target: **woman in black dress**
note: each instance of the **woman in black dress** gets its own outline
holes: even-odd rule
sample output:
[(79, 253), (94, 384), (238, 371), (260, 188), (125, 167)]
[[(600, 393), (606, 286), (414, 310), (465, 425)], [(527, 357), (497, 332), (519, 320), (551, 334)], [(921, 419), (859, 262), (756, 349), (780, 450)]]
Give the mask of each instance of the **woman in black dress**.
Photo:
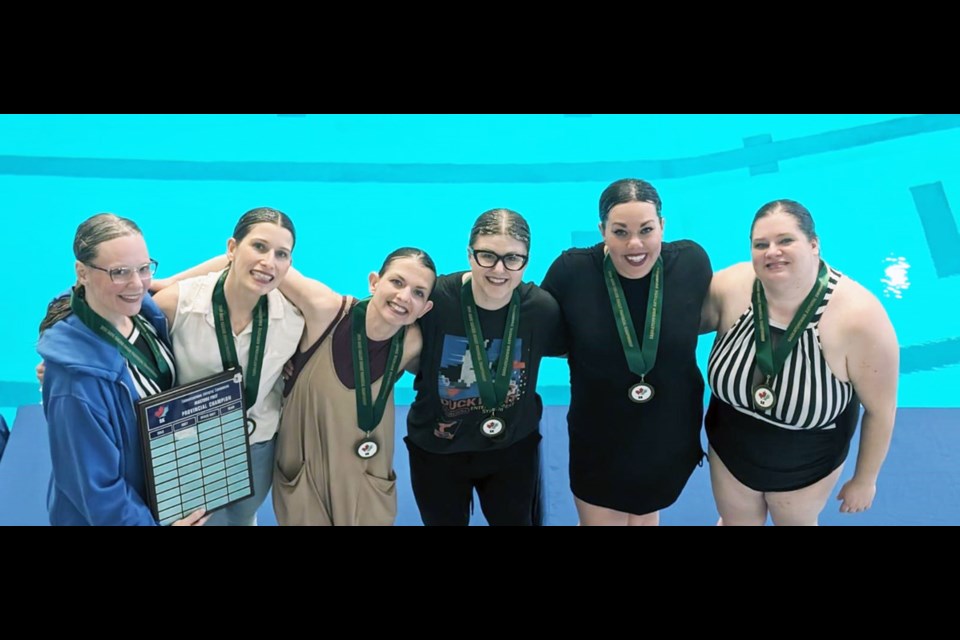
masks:
[(568, 419), (570, 442), (570, 479), (581, 525), (658, 525), (659, 511), (675, 502), (703, 454), (700, 440), (704, 385), (695, 357), (701, 309), (713, 272), (703, 247), (689, 240), (663, 242), (662, 204), (655, 187), (640, 179), (622, 179), (611, 184), (602, 192), (599, 203), (601, 242), (590, 248), (566, 250), (554, 261), (541, 286), (555, 297), (560, 305), (568, 333), (571, 398)]

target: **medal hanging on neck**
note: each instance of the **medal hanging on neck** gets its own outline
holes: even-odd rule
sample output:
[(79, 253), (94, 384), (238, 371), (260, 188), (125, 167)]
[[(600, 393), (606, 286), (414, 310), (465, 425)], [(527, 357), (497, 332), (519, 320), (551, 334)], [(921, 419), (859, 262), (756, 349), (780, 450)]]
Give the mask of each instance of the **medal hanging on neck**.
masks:
[(509, 306), (498, 358), (495, 369), (496, 372), (492, 379), (484, 344), (479, 316), (473, 294), (471, 279), (462, 285), (460, 298), (462, 314), (467, 335), (468, 344), (482, 407), (489, 414), (480, 424), (481, 434), (489, 438), (496, 438), (504, 434), (507, 426), (504, 418), (495, 414), (502, 410), (508, 395), (513, 369), (513, 356), (519, 324), (520, 302), (519, 292), (514, 288)]
[(655, 364), (659, 342), (663, 299), (663, 265), (662, 256), (658, 258), (651, 272), (651, 282), (648, 294), (646, 316), (642, 341), (638, 340), (626, 299), (615, 268), (608, 253), (604, 259), (604, 278), (620, 340), (630, 371), (640, 377), (640, 381), (629, 388), (627, 396), (631, 401), (640, 404), (646, 403), (653, 398), (655, 391), (653, 386), (645, 380), (645, 375), (651, 371)]
[(768, 306), (762, 284), (759, 278), (755, 279), (752, 296), (753, 308), (754, 332), (757, 365), (764, 377), (764, 381), (752, 387), (752, 397), (754, 408), (761, 411), (769, 411), (776, 405), (777, 397), (773, 387), (773, 379), (782, 370), (788, 356), (799, 341), (804, 329), (814, 315), (825, 297), (829, 281), (829, 275), (825, 264), (821, 259), (817, 280), (813, 287), (804, 300), (787, 329), (783, 338), (774, 350), (770, 330)]
[[(243, 376), (244, 395), (247, 411), (251, 410), (257, 400), (266, 342), (268, 326), (268, 296), (262, 295), (253, 310), (251, 339), (247, 365)], [(213, 290), (212, 301), (215, 329), (223, 369), (240, 368), (229, 311), (223, 286), (229, 273), (229, 268), (221, 274)], [(256, 428), (256, 421), (248, 417), (247, 422), (248, 436), (253, 434)]]
[(365, 435), (356, 445), (355, 452), (359, 458), (368, 459), (376, 455), (379, 450), (379, 445), (373, 437), (372, 433), (383, 417), (388, 397), (399, 375), (406, 327), (402, 327), (392, 338), (380, 389), (375, 402), (372, 396), (372, 385), (369, 352), (365, 321), (369, 298), (356, 304), (351, 311), (351, 349), (354, 372), (355, 393), (358, 425)]
[(93, 331), (95, 335), (118, 348), (121, 355), (158, 386), (168, 390), (172, 384), (172, 374), (155, 336), (145, 325), (144, 321), (138, 316), (130, 316), (131, 321), (143, 337), (156, 363), (151, 362), (143, 353), (132, 344), (110, 323), (91, 308), (85, 300), (85, 290), (81, 285), (72, 290), (70, 304), (71, 308), (81, 322)]

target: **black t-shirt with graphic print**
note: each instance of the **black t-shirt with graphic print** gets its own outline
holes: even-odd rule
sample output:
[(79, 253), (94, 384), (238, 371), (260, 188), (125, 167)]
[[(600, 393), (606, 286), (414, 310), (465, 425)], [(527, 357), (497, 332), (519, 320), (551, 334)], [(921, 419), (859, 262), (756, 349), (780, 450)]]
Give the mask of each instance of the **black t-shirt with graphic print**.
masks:
[[(514, 347), (513, 370), (508, 396), (503, 411), (497, 411), (497, 416), (506, 422), (506, 431), (494, 439), (481, 434), (480, 424), (491, 413), (482, 407), (470, 352), (460, 302), (463, 272), (440, 276), (431, 297), (435, 307), (419, 321), (424, 336), (419, 368), (414, 383), (416, 396), (407, 418), (409, 442), (422, 449), (436, 453), (475, 452), (506, 448), (538, 430), (543, 401), (535, 392), (541, 357), (565, 354), (564, 333), (558, 305), (551, 295), (532, 283), (521, 283), (518, 288), (521, 302), (519, 327)], [(491, 376), (499, 357), (509, 305), (494, 311), (477, 308)]]

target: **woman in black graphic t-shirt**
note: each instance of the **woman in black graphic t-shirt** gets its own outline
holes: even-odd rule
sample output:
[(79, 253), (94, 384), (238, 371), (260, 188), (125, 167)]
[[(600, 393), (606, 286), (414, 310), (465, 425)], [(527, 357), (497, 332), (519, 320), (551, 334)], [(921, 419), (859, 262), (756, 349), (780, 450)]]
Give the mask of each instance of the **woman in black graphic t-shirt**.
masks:
[(476, 488), (484, 515), (491, 525), (537, 525), (535, 514), (539, 480), (539, 423), (543, 403), (535, 391), (541, 357), (565, 352), (559, 310), (553, 297), (533, 284), (521, 282), (529, 258), (530, 234), (528, 225), (521, 215), (508, 209), (493, 209), (482, 214), (473, 225), (467, 252), (471, 270), (440, 276), (431, 297), (435, 310), (419, 320), (423, 335), (423, 346), (415, 382), (416, 397), (408, 415), (408, 437), (412, 485), (422, 519), (426, 525), (468, 525), (473, 492)]

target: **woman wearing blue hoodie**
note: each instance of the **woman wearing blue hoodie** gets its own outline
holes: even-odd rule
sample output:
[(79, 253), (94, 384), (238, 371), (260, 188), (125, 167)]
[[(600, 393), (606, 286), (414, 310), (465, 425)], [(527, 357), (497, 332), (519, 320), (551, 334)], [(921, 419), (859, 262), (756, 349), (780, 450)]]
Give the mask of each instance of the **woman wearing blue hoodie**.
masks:
[[(55, 299), (41, 325), (38, 351), (44, 361), (43, 406), (48, 426), (52, 464), (48, 504), (51, 525), (158, 525), (146, 501), (145, 475), (135, 408), (136, 400), (173, 388), (177, 379), (164, 316), (146, 292), (158, 263), (150, 258), (141, 231), (133, 221), (103, 212), (79, 224), (73, 244), (77, 282), (68, 296)], [(207, 521), (201, 508), (174, 525), (202, 525)]]

